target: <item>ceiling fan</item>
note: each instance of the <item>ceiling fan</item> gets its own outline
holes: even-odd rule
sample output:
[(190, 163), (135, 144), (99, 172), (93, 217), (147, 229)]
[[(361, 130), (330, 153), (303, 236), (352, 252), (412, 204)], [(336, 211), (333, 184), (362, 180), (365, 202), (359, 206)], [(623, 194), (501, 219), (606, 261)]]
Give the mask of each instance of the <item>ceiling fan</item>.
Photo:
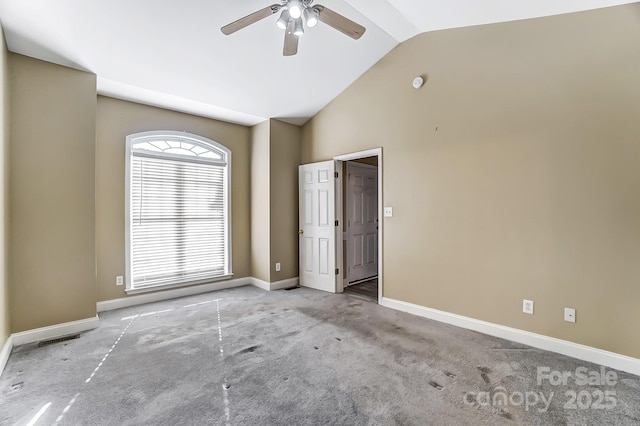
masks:
[(356, 40), (364, 34), (365, 28), (334, 11), (321, 5), (312, 5), (314, 0), (282, 0), (281, 4), (274, 4), (259, 10), (222, 27), (221, 30), (225, 35), (229, 35), (239, 30), (281, 11), (283, 11), (275, 24), (285, 32), (283, 56), (291, 56), (296, 54), (298, 49), (298, 39), (304, 32), (305, 26), (309, 28), (313, 27), (320, 21)]

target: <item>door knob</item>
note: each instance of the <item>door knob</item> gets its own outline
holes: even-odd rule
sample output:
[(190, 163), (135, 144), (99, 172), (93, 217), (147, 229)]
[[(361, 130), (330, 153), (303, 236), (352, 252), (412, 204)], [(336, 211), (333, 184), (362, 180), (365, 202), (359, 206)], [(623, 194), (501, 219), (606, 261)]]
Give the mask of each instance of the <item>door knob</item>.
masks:
[(303, 230), (299, 230), (298, 233), (300, 235), (304, 233), (304, 231)]

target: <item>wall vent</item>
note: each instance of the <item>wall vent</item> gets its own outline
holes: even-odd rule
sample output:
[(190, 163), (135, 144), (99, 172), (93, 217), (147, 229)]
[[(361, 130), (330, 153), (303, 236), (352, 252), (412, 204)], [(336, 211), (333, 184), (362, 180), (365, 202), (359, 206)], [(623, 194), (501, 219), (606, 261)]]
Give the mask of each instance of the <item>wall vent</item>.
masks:
[(80, 338), (80, 334), (75, 334), (73, 335), (68, 335), (53, 339), (40, 341), (38, 344), (38, 347), (48, 346), (49, 345), (61, 342)]

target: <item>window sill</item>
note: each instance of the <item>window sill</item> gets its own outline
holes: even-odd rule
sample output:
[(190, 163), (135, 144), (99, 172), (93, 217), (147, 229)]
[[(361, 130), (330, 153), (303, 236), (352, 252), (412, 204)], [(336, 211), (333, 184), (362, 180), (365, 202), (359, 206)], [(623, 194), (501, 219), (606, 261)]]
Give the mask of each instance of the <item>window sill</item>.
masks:
[(215, 282), (227, 280), (233, 277), (232, 273), (223, 275), (210, 279), (196, 281), (192, 281), (178, 284), (162, 285), (151, 286), (138, 289), (125, 289), (125, 292), (129, 295), (161, 291), (166, 290), (178, 288), (194, 286), (213, 283)]

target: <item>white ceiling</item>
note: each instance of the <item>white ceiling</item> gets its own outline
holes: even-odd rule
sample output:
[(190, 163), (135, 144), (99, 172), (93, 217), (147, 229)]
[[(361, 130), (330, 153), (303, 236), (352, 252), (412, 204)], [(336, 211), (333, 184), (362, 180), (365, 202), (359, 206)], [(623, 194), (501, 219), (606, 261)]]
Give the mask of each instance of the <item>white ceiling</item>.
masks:
[(222, 35), (220, 27), (279, 0), (19, 0), (0, 0), (0, 17), (10, 51), (96, 73), (98, 80), (98, 93), (247, 125), (254, 125), (268, 118), (277, 118), (296, 124), (303, 124), (398, 44), (422, 32), (559, 14), (635, 2), (611, 0), (316, 0), (322, 4), (365, 26), (367, 30), (361, 39), (356, 41), (321, 23), (307, 31), (300, 39), (298, 55), (290, 57), (282, 57), (284, 32), (275, 26), (276, 14), (229, 36)]

